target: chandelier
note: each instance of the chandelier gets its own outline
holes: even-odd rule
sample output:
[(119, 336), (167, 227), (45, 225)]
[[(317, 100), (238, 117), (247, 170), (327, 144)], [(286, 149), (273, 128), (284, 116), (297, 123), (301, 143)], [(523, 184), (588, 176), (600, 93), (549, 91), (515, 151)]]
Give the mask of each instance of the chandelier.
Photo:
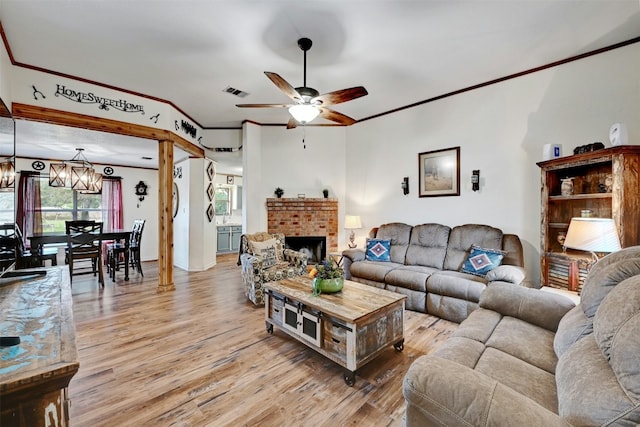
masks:
[(77, 153), (72, 159), (65, 162), (57, 163), (50, 163), (49, 178), (49, 185), (52, 187), (68, 187), (81, 193), (92, 194), (99, 194), (102, 190), (102, 174), (96, 172), (92, 164), (88, 161), (83, 153), (84, 148), (76, 148)]

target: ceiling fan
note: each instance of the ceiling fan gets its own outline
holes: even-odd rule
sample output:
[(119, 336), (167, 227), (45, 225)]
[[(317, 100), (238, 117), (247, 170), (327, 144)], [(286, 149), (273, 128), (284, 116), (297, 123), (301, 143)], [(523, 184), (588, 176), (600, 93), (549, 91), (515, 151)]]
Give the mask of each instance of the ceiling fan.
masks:
[(287, 125), (287, 129), (295, 128), (299, 124), (307, 124), (318, 116), (343, 125), (350, 125), (356, 122), (350, 117), (326, 107), (349, 101), (369, 94), (364, 87), (360, 86), (335, 91), (320, 95), (316, 89), (306, 86), (306, 54), (313, 44), (309, 38), (299, 38), (298, 45), (304, 53), (304, 63), (303, 86), (295, 88), (284, 79), (276, 73), (265, 71), (265, 75), (286, 95), (295, 102), (291, 104), (236, 104), (237, 107), (248, 108), (287, 108), (292, 116)]

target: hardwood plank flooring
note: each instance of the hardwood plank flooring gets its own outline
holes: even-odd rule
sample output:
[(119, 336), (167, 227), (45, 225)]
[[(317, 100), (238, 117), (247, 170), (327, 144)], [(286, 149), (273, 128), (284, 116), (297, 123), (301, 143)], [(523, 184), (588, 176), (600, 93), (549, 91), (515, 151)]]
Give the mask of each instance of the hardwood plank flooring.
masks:
[(396, 352), (392, 347), (361, 369), (352, 388), (343, 381), (342, 368), (276, 329), (272, 336), (265, 331), (264, 307), (256, 307), (245, 298), (236, 255), (220, 255), (216, 266), (208, 271), (191, 273), (174, 269), (176, 291), (158, 293), (157, 262), (143, 262), (144, 278), (133, 272), (127, 283), (119, 271), (116, 283), (106, 278), (104, 289), (99, 288), (96, 279), (90, 276), (75, 276), (72, 289), (80, 368), (69, 387), (71, 426), (349, 426), (401, 426), (404, 412), (402, 386), (403, 376), (414, 359), (435, 349), (457, 328), (456, 324), (429, 315), (407, 311), (405, 315), (405, 346), (403, 352)]

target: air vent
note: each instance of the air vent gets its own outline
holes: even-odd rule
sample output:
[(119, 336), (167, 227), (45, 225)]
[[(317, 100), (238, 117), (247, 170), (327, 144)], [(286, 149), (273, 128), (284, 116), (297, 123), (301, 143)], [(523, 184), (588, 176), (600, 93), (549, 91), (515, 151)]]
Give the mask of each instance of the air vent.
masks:
[(242, 98), (243, 98), (249, 95), (249, 93), (242, 91), (238, 89), (233, 88), (233, 87), (228, 86), (222, 91)]

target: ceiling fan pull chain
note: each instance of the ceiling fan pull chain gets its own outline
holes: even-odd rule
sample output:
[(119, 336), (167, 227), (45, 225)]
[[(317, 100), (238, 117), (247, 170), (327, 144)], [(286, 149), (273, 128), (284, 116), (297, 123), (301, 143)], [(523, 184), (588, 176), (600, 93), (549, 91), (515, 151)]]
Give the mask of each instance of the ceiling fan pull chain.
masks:
[(303, 149), (306, 149), (306, 145), (305, 141), (306, 135), (306, 127), (303, 126), (303, 136), (302, 141), (303, 145)]

